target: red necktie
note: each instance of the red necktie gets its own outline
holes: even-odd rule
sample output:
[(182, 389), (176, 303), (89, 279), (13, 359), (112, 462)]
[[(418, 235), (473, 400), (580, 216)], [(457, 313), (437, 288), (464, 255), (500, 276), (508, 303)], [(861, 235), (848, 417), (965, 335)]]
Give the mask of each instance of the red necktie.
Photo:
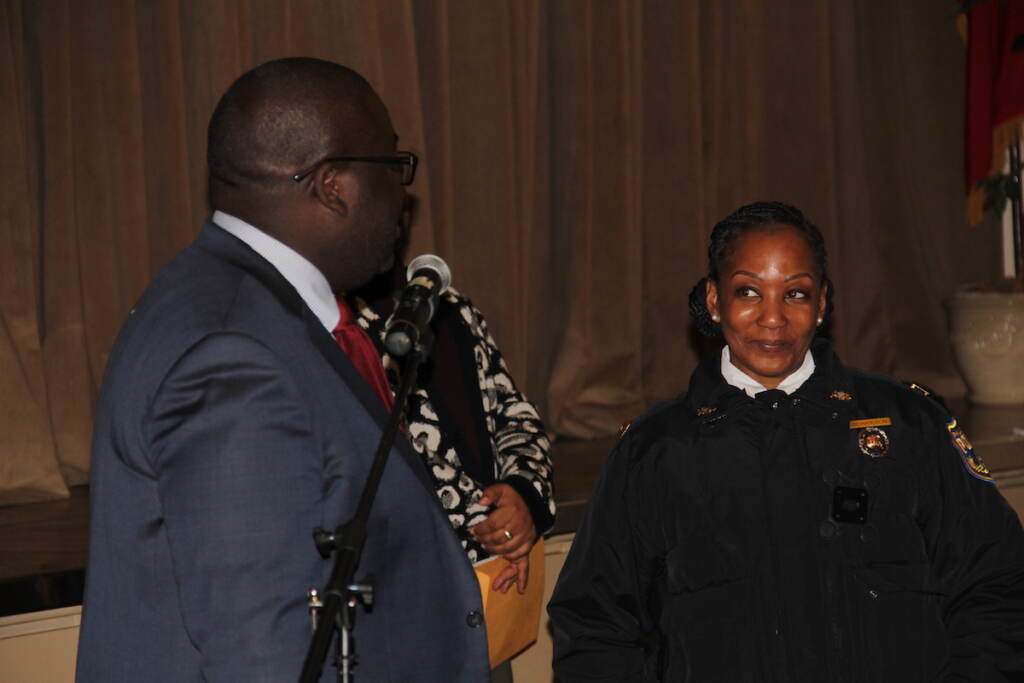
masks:
[(332, 333), (339, 345), (362, 376), (379, 397), (389, 411), (393, 407), (394, 398), (386, 378), (380, 355), (366, 331), (358, 324), (350, 307), (344, 299), (338, 297), (337, 302), (341, 318)]

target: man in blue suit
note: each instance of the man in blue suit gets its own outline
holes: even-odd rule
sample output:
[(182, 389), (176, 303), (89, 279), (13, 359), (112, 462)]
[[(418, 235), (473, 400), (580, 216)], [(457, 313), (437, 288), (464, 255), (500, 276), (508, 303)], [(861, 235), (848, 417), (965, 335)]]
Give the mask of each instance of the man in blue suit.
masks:
[[(365, 80), (345, 66), (298, 57), (267, 63), (238, 78), (219, 103), (209, 127), (210, 201), (215, 211), (194, 242), (156, 277), (128, 317), (108, 362), (94, 433), (90, 557), (78, 662), (79, 682), (271, 682), (297, 680), (310, 638), (306, 590), (325, 585), (332, 563), (320, 558), (310, 537), (313, 527), (333, 528), (352, 515), (387, 414), (382, 399), (332, 337), (341, 313), (335, 298), (390, 267), (405, 191), (415, 169), (415, 157), (395, 151), (397, 140), (385, 107)], [(359, 681), (487, 681), (488, 673), (486, 636), (477, 581), (417, 455), (403, 436), (398, 437), (373, 506), (359, 575), (374, 574), (377, 590), (372, 611), (359, 613), (355, 629)], [(321, 680), (333, 680), (336, 672), (328, 665)]]

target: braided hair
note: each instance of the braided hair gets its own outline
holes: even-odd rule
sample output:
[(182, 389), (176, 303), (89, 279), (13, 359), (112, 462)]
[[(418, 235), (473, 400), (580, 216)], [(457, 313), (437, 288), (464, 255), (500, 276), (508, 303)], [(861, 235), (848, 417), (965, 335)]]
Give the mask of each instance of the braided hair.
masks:
[(831, 321), (834, 288), (828, 277), (827, 264), (827, 254), (823, 237), (817, 226), (810, 222), (798, 208), (781, 202), (756, 202), (739, 208), (715, 225), (712, 231), (708, 251), (708, 275), (698, 281), (690, 293), (688, 308), (699, 332), (708, 337), (720, 337), (722, 333), (720, 324), (712, 319), (706, 305), (707, 280), (719, 282), (720, 268), (732, 257), (739, 237), (752, 230), (764, 230), (775, 223), (795, 228), (810, 247), (822, 283), (827, 287), (825, 311), (821, 328), (825, 329)]

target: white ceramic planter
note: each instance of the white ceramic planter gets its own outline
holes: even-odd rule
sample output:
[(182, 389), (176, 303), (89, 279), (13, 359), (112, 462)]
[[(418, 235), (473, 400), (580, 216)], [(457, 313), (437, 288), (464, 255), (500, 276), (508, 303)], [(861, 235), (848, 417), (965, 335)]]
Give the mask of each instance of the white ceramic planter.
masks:
[(950, 335), (956, 358), (968, 388), (968, 398), (975, 403), (990, 405), (1011, 405), (1024, 404), (1024, 293), (1005, 293), (961, 291), (950, 300)]

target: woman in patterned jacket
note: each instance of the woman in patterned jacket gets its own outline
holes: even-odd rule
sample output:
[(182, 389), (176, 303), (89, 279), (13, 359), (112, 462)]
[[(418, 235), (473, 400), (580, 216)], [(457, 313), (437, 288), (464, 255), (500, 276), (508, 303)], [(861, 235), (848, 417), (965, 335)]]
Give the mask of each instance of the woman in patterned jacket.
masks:
[[(516, 386), (480, 312), (469, 300), (451, 287), (441, 297), (431, 324), (435, 339), (430, 356), (421, 366), (416, 386), (406, 406), (406, 421), (410, 440), (421, 455), (435, 483), (439, 499), (472, 563), (497, 555), (510, 562), (494, 582), (495, 589), (506, 591), (514, 582), (524, 592), (528, 578), (527, 555), (539, 537), (553, 526), (555, 510), (549, 440), (535, 408)], [(405, 283), (405, 269), (397, 258), (397, 266), (359, 291), (352, 302), (358, 321), (378, 347), (393, 391), (401, 376), (398, 361), (388, 354), (383, 345), (386, 323), (394, 307), (394, 296)]]

